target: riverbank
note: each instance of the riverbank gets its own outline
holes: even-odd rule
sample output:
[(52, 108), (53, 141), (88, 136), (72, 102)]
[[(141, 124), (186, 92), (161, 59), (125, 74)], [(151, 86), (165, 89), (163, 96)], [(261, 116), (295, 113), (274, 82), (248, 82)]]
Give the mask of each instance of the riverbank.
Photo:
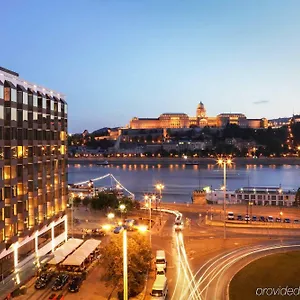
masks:
[[(123, 158), (119, 157), (119, 158), (114, 157), (106, 158), (94, 157), (96, 158), (69, 158), (68, 161), (69, 164), (96, 164), (104, 161), (108, 161), (109, 163), (117, 165), (128, 164), (147, 164), (152, 165), (159, 164), (163, 165), (178, 164), (184, 164), (188, 162), (192, 162), (196, 163), (200, 165), (207, 165), (216, 164), (216, 159), (212, 158), (197, 158), (185, 160), (182, 158), (170, 158), (172, 157), (160, 158), (131, 157)], [(238, 157), (233, 159), (234, 165), (242, 165), (240, 166), (250, 165), (296, 165), (300, 164), (300, 158), (296, 157), (289, 157), (267, 158), (268, 157), (255, 159), (253, 158), (248, 158)]]

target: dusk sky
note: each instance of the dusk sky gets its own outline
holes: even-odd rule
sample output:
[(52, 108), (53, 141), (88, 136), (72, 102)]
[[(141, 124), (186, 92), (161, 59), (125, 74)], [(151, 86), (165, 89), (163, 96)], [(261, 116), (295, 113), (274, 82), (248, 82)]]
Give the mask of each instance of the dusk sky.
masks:
[(0, 53), (0, 65), (20, 73), (20, 77), (66, 94), (69, 107), (69, 133), (81, 132), (85, 129), (91, 131), (106, 126), (111, 127), (127, 125), (132, 117), (156, 117), (165, 112), (183, 112), (194, 116), (197, 104), (201, 101), (205, 104), (208, 116), (214, 116), (222, 112), (242, 112), (249, 118), (291, 116), (293, 112), (300, 113), (300, 0), (214, 1), (138, 0), (134, 1), (94, 0), (77, 1), (73, 0), (24, 1), (11, 0), (1, 2), (1, 17), (2, 29)]

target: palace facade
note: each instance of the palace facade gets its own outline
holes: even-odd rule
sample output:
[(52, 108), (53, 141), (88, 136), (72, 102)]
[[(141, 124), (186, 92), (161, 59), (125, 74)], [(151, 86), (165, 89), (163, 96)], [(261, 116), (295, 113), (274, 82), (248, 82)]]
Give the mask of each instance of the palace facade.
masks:
[(212, 127), (224, 127), (228, 124), (235, 124), (241, 127), (260, 128), (267, 128), (268, 124), (268, 120), (264, 118), (258, 119), (247, 119), (245, 115), (240, 113), (222, 113), (214, 117), (208, 117), (206, 114), (206, 110), (204, 105), (201, 101), (196, 108), (196, 117), (191, 117), (184, 113), (165, 113), (161, 114), (158, 118), (140, 118), (134, 117), (130, 122), (129, 128), (134, 129), (153, 129), (160, 128), (164, 129), (173, 128), (188, 128), (194, 126), (198, 127), (203, 128), (207, 126)]

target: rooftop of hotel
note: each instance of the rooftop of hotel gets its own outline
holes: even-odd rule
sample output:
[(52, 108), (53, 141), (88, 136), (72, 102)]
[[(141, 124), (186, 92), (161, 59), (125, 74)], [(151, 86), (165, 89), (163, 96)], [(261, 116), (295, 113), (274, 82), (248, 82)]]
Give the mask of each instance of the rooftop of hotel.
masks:
[(1, 81), (4, 85), (5, 80), (9, 84), (13, 84), (16, 88), (18, 84), (22, 88), (26, 89), (30, 89), (36, 92), (40, 92), (40, 93), (49, 95), (50, 96), (65, 99), (65, 95), (56, 91), (50, 89), (36, 84), (35, 83), (31, 83), (25, 80), (20, 78), (18, 73), (15, 72), (7, 69), (0, 66), (0, 83)]

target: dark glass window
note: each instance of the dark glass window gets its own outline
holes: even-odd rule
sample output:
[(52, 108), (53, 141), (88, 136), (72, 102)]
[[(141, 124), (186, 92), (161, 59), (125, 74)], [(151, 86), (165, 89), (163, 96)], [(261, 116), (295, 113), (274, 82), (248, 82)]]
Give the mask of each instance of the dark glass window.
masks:
[(39, 250), (41, 248), (49, 242), (51, 241), (51, 230), (49, 230), (42, 234), (43, 235), (38, 236), (38, 246)]
[(18, 257), (19, 261), (20, 261), (29, 256), (35, 252), (35, 239), (34, 239), (30, 241), (29, 242), (22, 246), (18, 249)]
[(64, 231), (65, 226), (64, 222), (63, 222), (59, 224), (54, 227), (54, 236), (56, 237), (63, 233)]

